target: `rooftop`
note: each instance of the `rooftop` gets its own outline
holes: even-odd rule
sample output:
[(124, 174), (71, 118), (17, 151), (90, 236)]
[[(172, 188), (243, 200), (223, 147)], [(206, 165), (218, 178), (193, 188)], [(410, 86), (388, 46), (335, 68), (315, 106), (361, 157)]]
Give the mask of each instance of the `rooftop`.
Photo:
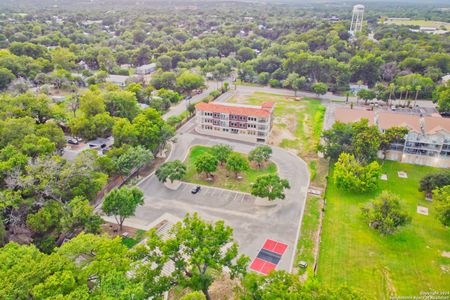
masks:
[(225, 113), (237, 115), (255, 116), (262, 117), (269, 117), (274, 106), (274, 103), (268, 102), (263, 103), (261, 106), (248, 105), (225, 103), (207, 103), (201, 102), (196, 105), (196, 109), (199, 110), (220, 113)]
[(406, 114), (391, 112), (378, 112), (378, 127), (383, 130), (388, 129), (392, 127), (404, 127), (409, 129), (407, 130), (414, 131), (419, 133), (421, 132), (420, 119), (420, 115), (414, 115)]
[(335, 120), (345, 123), (351, 123), (356, 122), (364, 118), (368, 119), (370, 125), (376, 124), (380, 129), (384, 130), (396, 126), (401, 127), (405, 127), (414, 132), (422, 133), (422, 128), (425, 134), (434, 134), (440, 131), (445, 131), (450, 133), (450, 118), (444, 118), (439, 115), (435, 115), (422, 117), (415, 115), (398, 112), (391, 112), (381, 111), (377, 112), (358, 109), (341, 108), (337, 108), (335, 114)]

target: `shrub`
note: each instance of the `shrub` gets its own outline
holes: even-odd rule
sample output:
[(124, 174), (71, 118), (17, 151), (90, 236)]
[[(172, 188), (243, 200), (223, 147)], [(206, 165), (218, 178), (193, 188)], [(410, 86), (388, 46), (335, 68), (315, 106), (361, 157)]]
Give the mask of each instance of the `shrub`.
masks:
[(410, 222), (410, 218), (401, 206), (400, 203), (399, 197), (386, 191), (383, 191), (380, 196), (371, 201), (368, 205), (362, 208), (362, 214), (370, 226), (382, 234), (392, 234), (401, 226)]

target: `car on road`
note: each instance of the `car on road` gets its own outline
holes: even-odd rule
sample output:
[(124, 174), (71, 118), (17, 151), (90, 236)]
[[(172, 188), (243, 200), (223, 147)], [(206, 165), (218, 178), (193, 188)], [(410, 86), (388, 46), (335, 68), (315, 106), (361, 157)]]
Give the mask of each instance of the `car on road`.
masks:
[(201, 187), (199, 186), (195, 186), (191, 191), (192, 194), (197, 194), (201, 189)]
[(68, 144), (77, 145), (80, 143), (75, 139), (68, 139), (67, 142)]

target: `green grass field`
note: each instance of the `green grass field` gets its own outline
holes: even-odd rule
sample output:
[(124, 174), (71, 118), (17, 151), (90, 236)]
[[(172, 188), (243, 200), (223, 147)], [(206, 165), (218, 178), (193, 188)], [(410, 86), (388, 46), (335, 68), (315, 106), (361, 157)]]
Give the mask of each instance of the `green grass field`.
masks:
[[(423, 193), (418, 191), (418, 185), (421, 178), (426, 174), (440, 170), (435, 168), (386, 161), (383, 166), (383, 171), (388, 177), (388, 181), (380, 181), (380, 186), (378, 190), (370, 194), (354, 194), (337, 190), (330, 173), (326, 196), (327, 200), (320, 251), (318, 277), (325, 286), (338, 286), (343, 284), (363, 290), (365, 294), (375, 299), (388, 299), (389, 295), (408, 296), (419, 296), (420, 292), (433, 291), (449, 291), (450, 283), (450, 258), (442, 256), (442, 251), (450, 251), (450, 231), (442, 226), (437, 220), (435, 216), (432, 203), (425, 201)], [(360, 207), (378, 194), (382, 190), (388, 190), (400, 196), (412, 219), (411, 223), (392, 236), (382, 236), (367, 226), (361, 216)], [(428, 216), (416, 214), (417, 204), (430, 208)], [(397, 171), (405, 171), (408, 175), (408, 179), (402, 179), (397, 176)]]
[(277, 173), (277, 168), (274, 162), (270, 162), (263, 168), (259, 169), (251, 165), (249, 169), (241, 173), (240, 175), (243, 179), (237, 179), (234, 177), (234, 173), (227, 171), (224, 166), (219, 165), (217, 170), (214, 174), (214, 181), (205, 181), (205, 174), (198, 174), (195, 168), (195, 162), (202, 153), (211, 152), (211, 148), (204, 146), (195, 146), (192, 147), (186, 162), (187, 168), (187, 172), (184, 180), (190, 182), (205, 185), (218, 187), (232, 190), (236, 190), (249, 193), (251, 190), (251, 184), (255, 182), (257, 177), (266, 174), (273, 174)]
[(386, 19), (385, 24), (393, 24), (400, 25), (413, 26), (434, 27), (438, 29), (442, 29), (440, 28), (445, 26), (446, 30), (450, 30), (450, 23), (436, 21), (426, 20), (387, 20)]
[(315, 239), (317, 236), (317, 230), (319, 225), (320, 211), (320, 198), (316, 196), (309, 196), (307, 199), (306, 205), (303, 216), (301, 229), (301, 233), (297, 248), (297, 254), (295, 262), (296, 267), (300, 261), (304, 261), (308, 263), (308, 267), (306, 269), (298, 268), (299, 274), (302, 274), (307, 271), (310, 276), (314, 274), (313, 268), (314, 260), (314, 249)]
[(303, 157), (310, 155), (315, 155), (317, 146), (320, 140), (321, 133), (325, 108), (320, 102), (320, 100), (304, 98), (298, 101), (294, 97), (260, 92), (256, 92), (247, 97), (236, 96), (229, 100), (229, 102), (242, 103), (258, 105), (264, 102), (274, 102), (275, 104), (273, 129), (271, 143), (284, 148), (293, 150)]

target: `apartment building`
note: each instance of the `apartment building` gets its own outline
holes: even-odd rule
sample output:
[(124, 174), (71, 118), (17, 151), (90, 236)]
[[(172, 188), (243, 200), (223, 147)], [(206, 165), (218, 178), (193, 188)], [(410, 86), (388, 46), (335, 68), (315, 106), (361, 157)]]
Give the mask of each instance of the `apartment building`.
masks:
[(260, 106), (224, 103), (207, 103), (201, 102), (196, 105), (196, 131), (202, 134), (239, 140), (247, 142), (262, 143), (267, 143), (272, 127), (274, 103), (268, 102), (264, 103)]
[(368, 119), (370, 125), (376, 125), (382, 133), (387, 129), (395, 126), (407, 128), (409, 131), (403, 140), (392, 145), (386, 156), (387, 159), (422, 165), (450, 168), (450, 119), (442, 117), (438, 115), (430, 116), (422, 116), (398, 112), (370, 111), (357, 109), (337, 108), (335, 115), (335, 120), (345, 123), (349, 123), (358, 121), (363, 118)]

